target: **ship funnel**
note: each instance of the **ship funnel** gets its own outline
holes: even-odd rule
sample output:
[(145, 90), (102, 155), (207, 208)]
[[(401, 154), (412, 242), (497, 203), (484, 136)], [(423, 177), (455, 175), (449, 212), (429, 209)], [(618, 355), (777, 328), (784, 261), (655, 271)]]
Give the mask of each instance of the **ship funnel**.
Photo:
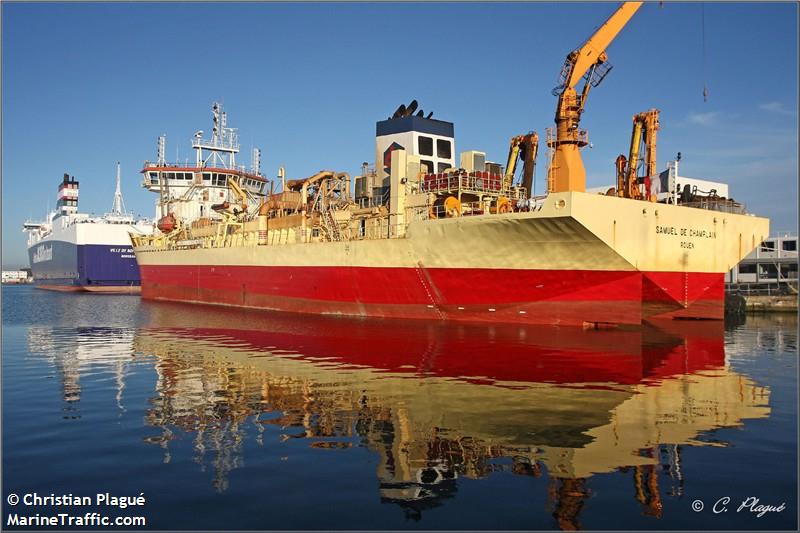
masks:
[(396, 110), (392, 116), (391, 119), (397, 118), (401, 117), (405, 115), (406, 108), (404, 104), (401, 104)]

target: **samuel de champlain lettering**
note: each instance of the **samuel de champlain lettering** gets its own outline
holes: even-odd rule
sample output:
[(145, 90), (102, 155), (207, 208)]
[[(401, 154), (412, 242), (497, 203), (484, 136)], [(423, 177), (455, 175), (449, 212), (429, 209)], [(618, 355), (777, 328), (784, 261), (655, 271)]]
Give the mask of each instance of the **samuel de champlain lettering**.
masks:
[(661, 235), (670, 235), (682, 237), (702, 238), (709, 239), (716, 239), (716, 231), (707, 229), (689, 228), (681, 228), (673, 226), (666, 226), (656, 225), (656, 234)]

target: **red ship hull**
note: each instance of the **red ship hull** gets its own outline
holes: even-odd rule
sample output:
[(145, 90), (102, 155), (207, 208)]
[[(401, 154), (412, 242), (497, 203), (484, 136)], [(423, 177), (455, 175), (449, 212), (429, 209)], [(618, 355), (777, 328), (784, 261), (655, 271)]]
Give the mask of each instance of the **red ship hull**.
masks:
[(643, 320), (666, 318), (722, 319), (724, 314), (724, 274), (668, 272), (438, 268), (314, 267), (141, 265), (142, 298), (267, 309), (285, 312), (415, 319), (431, 319), (539, 324), (583, 325), (587, 323), (640, 324)]

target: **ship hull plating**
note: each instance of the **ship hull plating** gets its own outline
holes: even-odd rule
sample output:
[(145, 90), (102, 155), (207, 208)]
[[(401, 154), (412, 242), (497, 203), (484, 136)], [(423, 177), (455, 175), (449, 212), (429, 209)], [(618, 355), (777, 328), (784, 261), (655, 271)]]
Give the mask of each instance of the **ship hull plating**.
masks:
[(136, 249), (141, 271), (144, 298), (270, 309), (289, 312), (420, 319), (577, 325), (588, 323), (639, 324), (645, 320), (665, 318), (722, 319), (724, 311), (724, 274), (768, 234), (767, 219), (580, 193), (552, 194), (538, 211), (412, 222), (402, 238), (175, 250)]
[[(698, 273), (657, 273), (659, 281), (685, 290), (689, 305), (662, 297), (659, 292), (647, 290), (651, 273), (623, 271), (563, 271), (472, 269), (428, 269), (317, 267), (297, 267), (293, 268), (234, 266), (222, 267), (146, 266), (142, 268), (143, 298), (257, 308), (299, 313), (417, 319), (539, 324), (582, 325), (588, 323), (640, 324), (645, 319), (672, 318), (723, 319), (723, 275)], [(497, 277), (508, 280), (509, 286), (497, 285)]]
[(141, 289), (139, 270), (135, 257), (128, 245), (119, 245), (89, 244), (79, 245), (69, 242), (52, 240), (48, 239), (36, 244), (29, 249), (29, 258), (36, 287), (40, 288), (67, 292), (78, 291), (113, 293), (139, 293)]

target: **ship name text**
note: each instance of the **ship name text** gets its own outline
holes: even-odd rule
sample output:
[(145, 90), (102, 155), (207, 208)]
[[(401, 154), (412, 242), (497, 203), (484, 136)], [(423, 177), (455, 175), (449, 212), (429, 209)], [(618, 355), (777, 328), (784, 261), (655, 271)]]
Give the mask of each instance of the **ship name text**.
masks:
[(656, 225), (656, 234), (663, 235), (671, 235), (683, 237), (693, 237), (711, 239), (716, 239), (716, 231), (712, 230), (692, 228)]
[(52, 245), (42, 245), (37, 248), (33, 255), (32, 260), (33, 263), (37, 263), (52, 260), (53, 254), (52, 249)]
[(120, 254), (120, 258), (127, 259), (135, 259), (133, 248), (110, 248), (108, 252), (113, 253)]

